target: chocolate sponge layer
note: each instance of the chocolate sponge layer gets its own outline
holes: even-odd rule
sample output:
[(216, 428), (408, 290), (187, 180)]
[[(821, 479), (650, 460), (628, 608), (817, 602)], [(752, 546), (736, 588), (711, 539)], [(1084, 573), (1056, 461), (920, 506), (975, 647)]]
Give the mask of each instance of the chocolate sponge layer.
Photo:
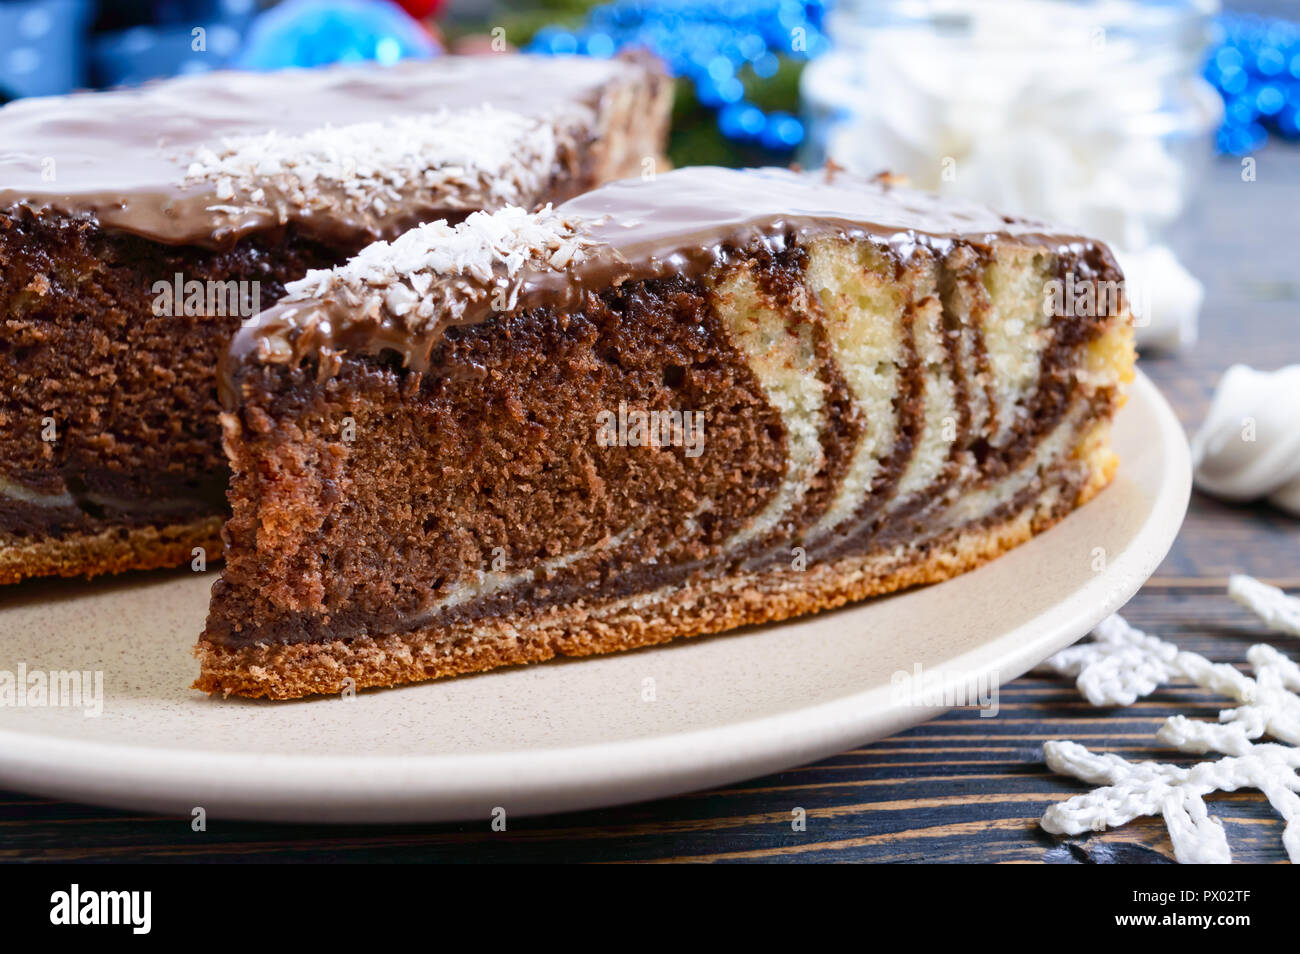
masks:
[[(55, 540), (98, 537), (108, 531), (210, 524), (223, 513), (227, 466), (220, 450), (215, 367), (242, 314), (213, 315), (155, 314), (157, 281), (237, 282), (251, 295), (256, 281), (262, 305), (276, 300), (286, 283), (313, 268), (329, 266), (356, 249), (320, 244), (288, 230), (249, 238), (227, 251), (162, 245), (132, 236), (106, 233), (87, 223), (40, 221), (21, 215), (0, 215), (0, 300), (4, 305), (0, 343), (0, 582), (40, 574), (89, 575), (111, 566), (112, 533), (90, 554), (84, 547), (61, 557), (56, 548), (46, 548), (43, 562), (29, 556), (17, 566), (5, 553)], [(177, 562), (175, 554), (154, 558), (135, 547), (132, 567)], [(220, 553), (217, 539), (202, 541), (214, 557)]]

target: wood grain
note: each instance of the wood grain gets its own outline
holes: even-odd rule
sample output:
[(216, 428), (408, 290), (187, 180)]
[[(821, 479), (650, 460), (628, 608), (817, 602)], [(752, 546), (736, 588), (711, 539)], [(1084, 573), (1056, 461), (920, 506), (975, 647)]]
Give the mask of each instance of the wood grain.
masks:
[[(627, 807), (540, 819), (512, 820), (506, 832), (492, 832), (486, 819), (478, 824), (389, 827), (295, 827), (210, 821), (206, 833), (191, 832), (189, 820), (141, 816), (10, 793), (0, 795), (0, 861), (245, 861), (668, 862), (1164, 862), (1172, 855), (1162, 823), (1148, 819), (1093, 837), (1060, 841), (1039, 830), (1037, 820), (1048, 804), (1088, 789), (1084, 784), (1055, 776), (1044, 766), (1040, 746), (1047, 739), (1071, 739), (1128, 757), (1181, 761), (1155, 741), (1154, 732), (1169, 714), (1214, 716), (1222, 702), (1186, 686), (1170, 687), (1126, 710), (1093, 710), (1066, 680), (1033, 674), (1003, 687), (999, 716), (982, 720), (974, 711), (955, 711), (905, 733), (820, 762), (722, 789)], [(1235, 159), (1215, 163), (1186, 251), (1190, 264), (1208, 283), (1202, 344), (1187, 356), (1142, 361), (1190, 429), (1200, 420), (1219, 375), (1234, 361), (1269, 368), (1300, 360), (1300, 282), (1295, 271), (1300, 183), (1300, 151), (1275, 145), (1260, 153), (1255, 183), (1242, 183)], [(1300, 523), (1266, 507), (1229, 507), (1197, 495), (1177, 544), (1154, 578), (1124, 611), (1131, 623), (1219, 661), (1241, 664), (1248, 646), (1265, 638), (1300, 659), (1300, 642), (1270, 635), (1223, 593), (1229, 573), (1243, 571), (1300, 590)], [(1280, 823), (1260, 794), (1247, 791), (1214, 799), (1238, 861), (1284, 861)], [(793, 810), (806, 811), (807, 831), (792, 831)]]

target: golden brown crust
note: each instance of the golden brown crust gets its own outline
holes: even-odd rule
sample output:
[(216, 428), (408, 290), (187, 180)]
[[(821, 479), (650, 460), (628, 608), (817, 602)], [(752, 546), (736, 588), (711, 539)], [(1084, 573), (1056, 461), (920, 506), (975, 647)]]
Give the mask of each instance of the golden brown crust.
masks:
[(419, 681), (547, 660), (557, 656), (584, 656), (625, 650), (833, 609), (858, 600), (947, 579), (976, 568), (1029, 539), (1096, 495), (1112, 478), (1117, 460), (1107, 447), (1078, 447), (1089, 466), (1089, 476), (1068, 506), (1052, 506), (1041, 498), (999, 524), (958, 534), (929, 549), (923, 561), (889, 565), (881, 555), (856, 556), (794, 572), (785, 567), (684, 586), (667, 593), (644, 594), (600, 605), (573, 604), (518, 621), (493, 620), (429, 627), (394, 636), (283, 646), (256, 645), (231, 651), (203, 640), (194, 651), (201, 661), (201, 673), (193, 688), (212, 693), (284, 699)]
[(45, 576), (86, 577), (132, 570), (145, 570), (179, 566), (192, 561), (194, 548), (201, 546), (210, 560), (222, 554), (221, 531), (223, 517), (210, 516), (183, 523), (161, 527), (115, 528), (96, 534), (71, 534), (29, 542), (12, 542), (0, 538), (0, 584), (15, 583), (27, 578)]

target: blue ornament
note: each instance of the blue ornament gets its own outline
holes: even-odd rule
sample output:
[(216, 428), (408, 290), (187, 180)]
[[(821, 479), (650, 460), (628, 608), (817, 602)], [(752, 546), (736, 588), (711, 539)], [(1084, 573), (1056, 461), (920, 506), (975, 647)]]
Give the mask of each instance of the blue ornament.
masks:
[(601, 58), (607, 58), (613, 56), (615, 52), (615, 45), (613, 40), (606, 32), (595, 32), (587, 37), (584, 46), (584, 53), (589, 56)]
[(761, 137), (761, 141), (764, 147), (774, 151), (793, 150), (804, 138), (804, 129), (802, 123), (796, 118), (788, 113), (774, 112), (768, 116)]
[(405, 58), (430, 58), (440, 53), (437, 43), (422, 26), (394, 4), (380, 0), (288, 0), (264, 12), (254, 20), (243, 49), (235, 62), (241, 69), (270, 70), (288, 67), (311, 67), (340, 62), (373, 61), (388, 65)]
[(740, 102), (724, 107), (719, 114), (719, 127), (724, 136), (730, 139), (741, 140), (754, 139), (761, 135), (766, 124), (766, 118), (761, 110), (752, 104), (745, 102)]

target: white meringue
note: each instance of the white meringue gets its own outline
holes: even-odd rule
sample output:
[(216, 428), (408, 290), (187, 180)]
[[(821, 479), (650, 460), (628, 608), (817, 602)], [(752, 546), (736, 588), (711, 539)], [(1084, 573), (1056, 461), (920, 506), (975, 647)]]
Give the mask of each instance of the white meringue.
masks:
[(1268, 373), (1241, 365), (1233, 365), (1224, 375), (1205, 421), (1192, 441), (1195, 483), (1203, 492), (1232, 501), (1243, 502), (1262, 498), (1295, 515), (1300, 517), (1300, 365), (1293, 365)]

